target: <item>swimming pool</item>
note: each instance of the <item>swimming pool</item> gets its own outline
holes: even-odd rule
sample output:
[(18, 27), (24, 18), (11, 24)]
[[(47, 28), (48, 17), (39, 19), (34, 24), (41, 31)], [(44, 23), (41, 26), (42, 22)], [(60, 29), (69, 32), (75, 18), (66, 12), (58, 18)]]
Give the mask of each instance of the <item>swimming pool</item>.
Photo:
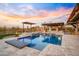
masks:
[(42, 50), (49, 44), (60, 45), (61, 45), (62, 39), (58, 36), (53, 34), (49, 35), (50, 34), (45, 35), (39, 34), (40, 35), (36, 34), (37, 35), (33, 34), (34, 35), (22, 38), (19, 38), (22, 43), (23, 41), (26, 45), (28, 42), (28, 45), (27, 46), (41, 51)]

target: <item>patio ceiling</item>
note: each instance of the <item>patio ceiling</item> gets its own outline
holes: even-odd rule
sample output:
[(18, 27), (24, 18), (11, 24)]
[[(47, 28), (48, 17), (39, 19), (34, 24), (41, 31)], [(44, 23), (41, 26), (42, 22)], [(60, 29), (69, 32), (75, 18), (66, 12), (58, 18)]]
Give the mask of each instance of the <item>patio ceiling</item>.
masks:
[(74, 22), (72, 23), (77, 22), (79, 21), (79, 3), (77, 4), (76, 5), (71, 14), (67, 22), (69, 23), (70, 22)]

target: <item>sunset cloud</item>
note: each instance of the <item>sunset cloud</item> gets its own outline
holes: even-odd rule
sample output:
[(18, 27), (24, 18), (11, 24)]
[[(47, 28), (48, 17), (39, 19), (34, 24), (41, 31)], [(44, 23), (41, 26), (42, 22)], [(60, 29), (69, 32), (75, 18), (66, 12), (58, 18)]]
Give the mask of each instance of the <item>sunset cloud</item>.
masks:
[[(11, 4), (12, 3), (9, 4), (5, 3), (7, 4), (2, 4), (1, 2), (0, 7), (0, 21), (6, 24), (7, 22), (7, 24), (11, 24), (11, 21), (13, 26), (13, 24), (16, 25), (18, 24), (19, 27), (20, 23), (18, 22), (26, 21), (38, 23), (41, 23), (42, 21), (42, 23), (47, 21), (51, 22), (49, 21), (61, 21), (60, 19), (56, 20), (53, 19), (55, 19), (63, 16), (68, 15), (72, 12), (73, 8), (74, 5), (72, 4), (67, 4), (69, 5), (65, 4), (61, 5), (63, 4), (57, 4), (59, 6), (56, 6), (56, 4)], [(64, 17), (65, 18), (60, 18), (64, 20), (63, 21), (64, 21), (68, 20)], [(68, 16), (67, 17), (68, 19)]]

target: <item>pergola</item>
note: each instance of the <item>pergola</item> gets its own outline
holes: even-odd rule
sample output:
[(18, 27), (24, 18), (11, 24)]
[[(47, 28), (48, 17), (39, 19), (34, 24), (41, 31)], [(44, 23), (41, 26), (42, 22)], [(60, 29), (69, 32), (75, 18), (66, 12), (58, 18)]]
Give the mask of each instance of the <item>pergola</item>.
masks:
[(46, 26), (50, 27), (49, 28), (53, 27), (57, 27), (57, 32), (58, 30), (59, 25), (61, 28), (62, 28), (64, 24), (63, 22), (59, 23), (45, 23), (41, 25)]
[(36, 23), (26, 22), (22, 22), (23, 26), (23, 32), (25, 32), (24, 29), (24, 24), (27, 24), (31, 26)]

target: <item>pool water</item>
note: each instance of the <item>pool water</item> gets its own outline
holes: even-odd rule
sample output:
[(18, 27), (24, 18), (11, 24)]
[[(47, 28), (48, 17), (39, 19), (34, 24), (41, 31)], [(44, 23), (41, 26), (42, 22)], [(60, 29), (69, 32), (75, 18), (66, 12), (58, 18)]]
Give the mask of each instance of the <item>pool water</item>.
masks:
[(45, 35), (40, 35), (36, 37), (34, 36), (33, 36), (29, 38), (25, 37), (27, 38), (20, 38), (20, 41), (25, 43), (25, 44), (29, 43), (28, 44), (27, 46), (41, 51), (42, 50), (49, 44), (60, 45), (61, 45), (61, 40), (62, 42), (61, 38), (57, 37), (59, 36), (51, 35), (52, 36), (47, 35), (43, 36)]
[(44, 42), (57, 45), (61, 45), (61, 42), (62, 38), (54, 35), (49, 36), (45, 37), (46, 38), (42, 41)]

